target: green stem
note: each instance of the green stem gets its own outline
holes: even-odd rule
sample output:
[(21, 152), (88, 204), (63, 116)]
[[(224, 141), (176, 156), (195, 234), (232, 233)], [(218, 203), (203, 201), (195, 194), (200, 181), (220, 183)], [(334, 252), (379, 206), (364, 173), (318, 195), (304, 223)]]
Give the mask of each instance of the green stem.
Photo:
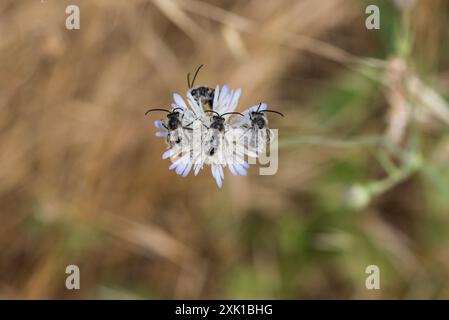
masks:
[(400, 168), (391, 174), (386, 178), (382, 180), (373, 182), (368, 185), (369, 190), (373, 196), (377, 196), (389, 190), (400, 183), (404, 181), (416, 172), (421, 168), (422, 162), (420, 155), (416, 153), (409, 154), (407, 162)]
[(298, 145), (319, 145), (341, 147), (354, 147), (364, 145), (370, 145), (372, 146), (381, 145), (384, 143), (384, 139), (377, 136), (369, 136), (352, 139), (336, 139), (328, 138), (317, 136), (303, 136), (299, 138), (282, 139), (284, 140), (279, 141), (279, 147), (284, 147)]

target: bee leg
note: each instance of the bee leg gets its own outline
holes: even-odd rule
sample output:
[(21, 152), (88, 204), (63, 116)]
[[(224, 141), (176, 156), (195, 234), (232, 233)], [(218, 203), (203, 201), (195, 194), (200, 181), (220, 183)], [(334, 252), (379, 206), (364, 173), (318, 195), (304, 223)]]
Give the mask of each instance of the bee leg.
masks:
[(188, 124), (184, 126), (185, 127), (183, 128), (188, 127), (192, 125), (194, 121), (193, 121)]

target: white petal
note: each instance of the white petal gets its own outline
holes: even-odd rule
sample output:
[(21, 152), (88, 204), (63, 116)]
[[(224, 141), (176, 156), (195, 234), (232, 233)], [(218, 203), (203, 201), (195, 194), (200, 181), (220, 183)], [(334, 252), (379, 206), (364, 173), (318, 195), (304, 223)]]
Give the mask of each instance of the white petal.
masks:
[(260, 109), (258, 105), (255, 109), (256, 111), (258, 107), (259, 109), (259, 111), (263, 111), (267, 109), (267, 105), (266, 103), (262, 103), (260, 106)]
[(247, 174), (247, 173), (245, 169), (242, 165), (238, 164), (235, 164), (235, 167), (239, 174), (239, 175), (244, 176), (248, 175)]
[(190, 161), (182, 174), (183, 177), (186, 177), (188, 175), (192, 168), (193, 165)]
[(194, 175), (197, 176), (199, 172), (202, 167), (202, 165), (199, 165), (199, 164), (195, 166)]
[[(259, 111), (263, 111), (267, 109), (267, 104), (265, 103), (261, 103), (254, 105), (250, 107), (244, 111), (243, 110), (242, 114), (247, 115), (251, 112), (259, 110)], [(260, 108), (259, 106), (260, 104)]]
[(188, 165), (188, 162), (185, 160), (181, 160), (180, 158), (180, 162), (176, 169), (176, 173), (179, 175), (183, 175), (182, 174)]
[(230, 89), (228, 85), (225, 84), (222, 88), (220, 93), (219, 100), (218, 99), (220, 106), (224, 100), (227, 98), (230, 93)]
[(154, 122), (154, 126), (159, 129), (165, 129), (161, 120), (155, 120)]
[(239, 175), (238, 174), (235, 170), (235, 169), (232, 163), (229, 163), (228, 166), (229, 170), (230, 170), (232, 175), (235, 176)]
[(224, 179), (224, 174), (223, 167), (220, 165), (218, 168), (221, 178)]
[(218, 178), (216, 178), (216, 182), (218, 187), (221, 188), (222, 186), (222, 182), (221, 177), (218, 176)]
[(226, 112), (231, 112), (235, 110), (238, 104), (239, 99), (241, 94), (241, 90), (240, 88), (236, 90), (232, 97), (232, 99), (230, 103), (229, 109), (230, 110)]
[(179, 94), (175, 93), (173, 94), (173, 98), (175, 102), (176, 106), (184, 109), (187, 109), (187, 106), (184, 100)]
[(213, 105), (214, 107), (218, 105), (218, 98), (220, 91), (219, 87), (220, 86), (216, 85), (214, 93), (214, 98)]
[(169, 149), (165, 151), (162, 156), (162, 159), (166, 159), (170, 157), (171, 157), (173, 150), (174, 149)]
[(257, 153), (248, 149), (246, 149), (246, 153), (249, 157), (256, 158), (258, 157)]
[(216, 181), (218, 187), (221, 188), (222, 184), (222, 181), (220, 173), (218, 171), (218, 166), (216, 165), (212, 165), (211, 168), (212, 174)]
[(178, 164), (178, 162), (176, 161), (174, 162), (169, 166), (169, 170), (171, 170), (177, 168)]
[(250, 166), (247, 162), (242, 159), (237, 157), (237, 159), (236, 157), (238, 163), (242, 165), (244, 168), (248, 169)]
[(164, 132), (158, 131), (160, 132), (157, 132), (154, 134), (158, 137), (166, 137), (168, 134), (168, 132), (164, 131), (166, 132)]
[(190, 93), (190, 91), (187, 96), (188, 100), (187, 98), (189, 104), (195, 115), (200, 116), (204, 114), (204, 112), (200, 105), (198, 105), (198, 104)]

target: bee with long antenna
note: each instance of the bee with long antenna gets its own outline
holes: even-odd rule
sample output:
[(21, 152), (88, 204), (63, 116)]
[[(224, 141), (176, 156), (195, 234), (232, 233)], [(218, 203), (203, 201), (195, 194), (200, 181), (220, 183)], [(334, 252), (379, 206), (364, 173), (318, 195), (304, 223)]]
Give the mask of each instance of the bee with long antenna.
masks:
[(249, 138), (249, 145), (259, 151), (264, 145), (270, 141), (272, 133), (268, 126), (268, 120), (265, 113), (274, 113), (284, 117), (282, 113), (278, 111), (265, 109), (267, 105), (260, 103), (256, 110), (251, 110), (248, 112), (249, 118), (249, 123), (243, 126), (248, 128), (244, 135), (247, 135), (248, 132), (252, 133)]
[(216, 153), (220, 145), (223, 140), (226, 128), (225, 124), (226, 118), (225, 120), (224, 115), (237, 114), (241, 116), (245, 116), (238, 112), (229, 112), (221, 114), (213, 110), (207, 110), (204, 112), (210, 112), (215, 114), (211, 118), (211, 122), (208, 128), (209, 131), (205, 139), (207, 143), (206, 151), (207, 155), (212, 156)]
[(192, 81), (190, 81), (190, 73), (187, 74), (187, 82), (189, 90), (188, 91), (192, 96), (197, 103), (201, 106), (205, 106), (208, 105), (212, 110), (213, 106), (213, 105), (215, 89), (209, 87), (203, 86), (194, 87), (194, 84), (197, 76), (200, 70), (203, 66), (203, 64), (197, 68), (197, 69), (193, 77)]
[(152, 112), (157, 111), (167, 112), (167, 120), (160, 120), (161, 126), (167, 130), (166, 142), (170, 147), (174, 147), (175, 145), (179, 145), (183, 140), (185, 138), (185, 134), (183, 130), (187, 130), (192, 131), (193, 129), (189, 127), (192, 123), (185, 125), (184, 126), (182, 122), (184, 118), (184, 113), (179, 112), (178, 110), (183, 110), (182, 108), (176, 107), (171, 111), (167, 109), (157, 108), (151, 109), (145, 112), (145, 116), (146, 115)]

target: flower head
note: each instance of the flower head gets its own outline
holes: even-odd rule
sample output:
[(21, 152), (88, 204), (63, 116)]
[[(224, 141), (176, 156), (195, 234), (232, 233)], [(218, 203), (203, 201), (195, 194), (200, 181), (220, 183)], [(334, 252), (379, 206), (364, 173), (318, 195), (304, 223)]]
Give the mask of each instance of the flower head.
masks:
[[(251, 107), (242, 113), (235, 112), (241, 93), (241, 89), (232, 90), (225, 84), (221, 89), (217, 84), (215, 88), (212, 109), (205, 108), (202, 104), (202, 99), (195, 98), (188, 90), (187, 95), (187, 102), (178, 94), (173, 94), (172, 112), (166, 120), (157, 120), (154, 125), (160, 130), (155, 135), (166, 138), (168, 147), (162, 156), (164, 160), (169, 158), (173, 161), (169, 168), (174, 170), (178, 175), (187, 176), (193, 168), (196, 176), (205, 165), (210, 166), (212, 175), (216, 181), (217, 185), (221, 188), (224, 177), (224, 167), (228, 168), (232, 175), (246, 176), (249, 165), (245, 160), (246, 156), (257, 157), (257, 153), (265, 145), (256, 143), (252, 140), (260, 138), (265, 141), (266, 130), (253, 130), (251, 112), (256, 111), (262, 111), (267, 109), (266, 104), (261, 104)], [(175, 111), (179, 114), (172, 115)]]

